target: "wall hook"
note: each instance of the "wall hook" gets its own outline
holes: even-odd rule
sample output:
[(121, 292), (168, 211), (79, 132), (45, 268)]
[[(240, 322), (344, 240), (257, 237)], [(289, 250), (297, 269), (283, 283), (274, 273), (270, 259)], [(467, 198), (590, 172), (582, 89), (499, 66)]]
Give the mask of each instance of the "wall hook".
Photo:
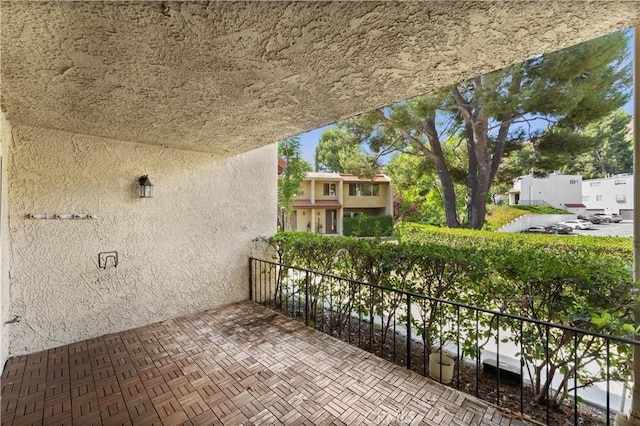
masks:
[(116, 251), (110, 251), (108, 252), (100, 252), (98, 256), (99, 264), (99, 268), (106, 269), (109, 263), (109, 259), (113, 259), (112, 260), (113, 267), (117, 267), (118, 263), (118, 252)]

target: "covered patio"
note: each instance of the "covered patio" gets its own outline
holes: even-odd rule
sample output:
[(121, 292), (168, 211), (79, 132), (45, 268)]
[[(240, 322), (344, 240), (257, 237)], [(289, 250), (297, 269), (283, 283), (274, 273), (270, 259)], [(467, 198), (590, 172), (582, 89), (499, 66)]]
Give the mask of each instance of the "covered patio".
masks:
[(240, 302), (212, 310), (10, 359), (2, 376), (2, 425), (71, 424), (253, 425), (266, 424), (304, 425), (355, 424), (386, 425), (408, 424), (449, 425), (516, 425), (524, 423), (506, 416), (485, 402), (432, 381), (251, 302)]
[[(5, 365), (2, 377), (2, 424), (299, 424), (517, 424), (481, 401), (455, 392), (249, 303), (247, 262), (255, 238), (275, 233), (277, 210), (276, 141), (367, 111), (639, 23), (640, 11), (636, 2), (550, 1), (508, 2), (158, 2), (1, 2), (0, 197), (0, 363)], [(140, 177), (147, 176), (155, 183), (154, 199), (138, 197)]]

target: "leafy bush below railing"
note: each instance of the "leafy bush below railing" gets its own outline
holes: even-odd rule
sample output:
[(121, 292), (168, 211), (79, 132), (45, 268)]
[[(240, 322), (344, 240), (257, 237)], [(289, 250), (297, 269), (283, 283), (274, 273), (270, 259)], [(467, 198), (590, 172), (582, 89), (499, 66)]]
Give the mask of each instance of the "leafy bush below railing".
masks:
[[(327, 237), (306, 233), (280, 233), (265, 240), (274, 248), (281, 263), (369, 283), (385, 288), (406, 291), (492, 310), (621, 337), (629, 337), (637, 326), (631, 322), (633, 303), (633, 280), (629, 265), (631, 257), (626, 239), (603, 239), (599, 242), (589, 238), (532, 238), (528, 235), (492, 234), (479, 231), (433, 229), (429, 227), (406, 225), (401, 228), (399, 244), (373, 239), (362, 240), (350, 237)], [(588, 385), (604, 378), (602, 371), (593, 373), (577, 368), (570, 372), (568, 367), (577, 355), (579, 359), (578, 367), (600, 357), (603, 349), (585, 337), (573, 342), (571, 335), (546, 333), (544, 328), (530, 327), (524, 330), (506, 322), (500, 326), (509, 330), (507, 339), (515, 343), (525, 341), (531, 349), (523, 356), (538, 401), (546, 400), (551, 382), (558, 373), (566, 378), (550, 399), (552, 404), (558, 404), (571, 389), (571, 377), (580, 377), (581, 385)], [(428, 353), (439, 348), (447, 337), (439, 326), (448, 311), (439, 309), (437, 300), (431, 300), (410, 318)], [(403, 300), (378, 294), (373, 289), (366, 304), (336, 306), (340, 310), (355, 310), (365, 315), (382, 317), (383, 341), (391, 323), (401, 311)], [(485, 331), (495, 328), (493, 316), (472, 318), (464, 316), (458, 320), (466, 331), (467, 341), (492, 338), (488, 335), (475, 335), (473, 323), (477, 320)], [(618, 379), (628, 375), (625, 348), (610, 357), (610, 364)], [(326, 284), (323, 279), (313, 282), (309, 292), (311, 304), (318, 307), (327, 291)], [(462, 349), (466, 356), (476, 357), (478, 348), (464, 345), (463, 338)], [(336, 294), (332, 301), (356, 300), (347, 294)]]

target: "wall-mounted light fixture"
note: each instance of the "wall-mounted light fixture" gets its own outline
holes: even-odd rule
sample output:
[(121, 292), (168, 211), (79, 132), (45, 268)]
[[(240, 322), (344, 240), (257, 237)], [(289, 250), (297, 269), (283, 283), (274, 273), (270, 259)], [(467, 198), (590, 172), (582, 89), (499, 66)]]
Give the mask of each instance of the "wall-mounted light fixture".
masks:
[(148, 177), (148, 175), (144, 175), (139, 178), (140, 192), (140, 198), (153, 198), (153, 185)]

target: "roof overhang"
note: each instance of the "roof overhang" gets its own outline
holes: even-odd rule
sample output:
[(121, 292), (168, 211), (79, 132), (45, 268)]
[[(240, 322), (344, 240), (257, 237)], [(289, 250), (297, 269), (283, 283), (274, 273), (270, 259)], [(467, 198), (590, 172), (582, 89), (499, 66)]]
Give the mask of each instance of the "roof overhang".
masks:
[(305, 199), (299, 200), (293, 200), (293, 208), (318, 208), (322, 209), (327, 208), (338, 208), (342, 207), (341, 203), (336, 200), (316, 200), (314, 204), (311, 200)]
[(372, 178), (366, 178), (348, 174), (341, 174), (342, 180), (346, 183), (372, 182), (379, 183), (386, 183), (390, 182), (390, 178), (386, 175), (381, 174), (377, 175)]
[(524, 60), (532, 56), (562, 48), (639, 23), (640, 8), (635, 1), (475, 1), (375, 2), (118, 2), (109, 1), (57, 2), (0, 1), (2, 57), (1, 70), (1, 107), (10, 123), (122, 140), (206, 152), (222, 156), (248, 151), (305, 131)]

